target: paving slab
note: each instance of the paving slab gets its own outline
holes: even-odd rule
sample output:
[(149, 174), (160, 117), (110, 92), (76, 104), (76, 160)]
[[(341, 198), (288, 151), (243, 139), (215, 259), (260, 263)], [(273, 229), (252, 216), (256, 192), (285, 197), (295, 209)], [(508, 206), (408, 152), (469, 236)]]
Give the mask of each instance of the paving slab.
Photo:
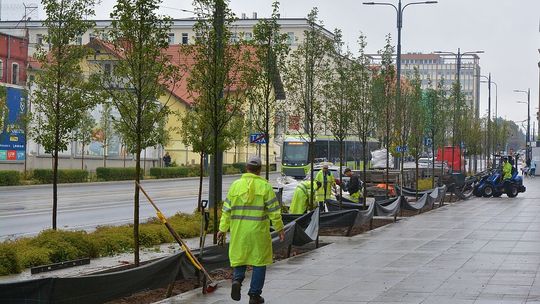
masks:
[[(421, 303), (425, 304), (540, 303), (540, 179), (525, 179), (527, 192), (519, 194), (517, 198), (477, 198), (455, 203), (352, 237), (321, 237), (322, 241), (332, 244), (269, 266), (263, 293), (267, 303), (287, 304), (318, 303), (325, 304), (336, 303)], [(219, 289), (212, 294), (202, 295), (198, 289), (158, 302), (162, 304), (199, 303), (248, 303), (249, 277), (243, 286), (243, 299), (239, 302), (230, 300), (230, 282), (222, 282)]]

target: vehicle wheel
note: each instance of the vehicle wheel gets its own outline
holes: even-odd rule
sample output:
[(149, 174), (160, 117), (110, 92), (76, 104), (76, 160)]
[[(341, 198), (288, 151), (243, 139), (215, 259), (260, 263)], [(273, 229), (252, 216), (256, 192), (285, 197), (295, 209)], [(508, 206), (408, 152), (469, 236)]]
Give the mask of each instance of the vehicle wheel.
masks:
[(494, 191), (492, 186), (488, 185), (486, 185), (483, 190), (483, 196), (486, 197), (490, 197), (492, 196)]
[(493, 197), (498, 197), (502, 196), (503, 192), (494, 192), (493, 195)]
[(506, 192), (507, 196), (511, 198), (516, 197), (518, 195), (519, 191), (516, 185), (511, 185), (507, 187)]

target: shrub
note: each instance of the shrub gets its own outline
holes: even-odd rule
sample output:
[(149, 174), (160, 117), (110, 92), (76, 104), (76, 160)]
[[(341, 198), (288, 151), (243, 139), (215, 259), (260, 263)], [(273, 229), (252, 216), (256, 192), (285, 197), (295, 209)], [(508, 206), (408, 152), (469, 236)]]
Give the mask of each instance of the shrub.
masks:
[[(187, 166), (188, 170), (188, 176), (191, 177), (199, 177), (200, 175), (200, 166), (198, 165), (190, 165), (192, 166)], [(208, 176), (207, 172), (204, 172), (204, 176)]]
[(223, 168), (223, 174), (227, 175), (234, 174), (238, 174), (242, 172), (237, 168), (233, 167), (233, 165), (224, 165)]
[(16, 253), (14, 246), (10, 243), (0, 244), (0, 276), (10, 274), (17, 273), (21, 273), (21, 267), (20, 262)]
[(119, 253), (125, 252), (133, 248), (133, 231), (132, 227), (126, 225), (117, 227), (113, 226), (102, 226), (97, 228), (94, 232), (89, 234), (89, 239), (98, 250), (99, 256), (108, 256), (113, 255)]
[(157, 178), (172, 178), (187, 177), (189, 172), (189, 168), (187, 167), (169, 167), (161, 168), (155, 167), (150, 169), (150, 175)]
[(17, 247), (17, 253), (20, 259), (21, 265), (22, 267), (27, 268), (44, 265), (51, 264), (50, 255), (50, 250), (46, 248), (39, 247), (27, 245), (22, 245)]
[[(58, 183), (75, 183), (86, 182), (88, 179), (88, 173), (86, 170), (76, 169), (62, 169), (58, 171)], [(45, 184), (49, 184), (53, 182), (53, 169), (35, 169), (33, 172), (33, 178), (37, 180), (40, 183)]]
[[(96, 169), (96, 173), (98, 180), (109, 181), (130, 180), (134, 180), (136, 175), (136, 168), (132, 167), (124, 168), (109, 168), (99, 167)], [(140, 176), (142, 178), (144, 174), (142, 168)]]
[(0, 171), (0, 186), (4, 186), (19, 185), (21, 181), (21, 177), (19, 172), (17, 171), (11, 170), (8, 170), (4, 171)]
[(236, 163), (233, 163), (232, 166), (237, 169), (242, 173), (243, 173), (247, 172), (246, 167), (246, 163), (240, 162)]
[[(97, 227), (95, 231), (91, 233), (81, 231), (47, 230), (42, 232), (36, 237), (19, 239), (15, 241), (7, 241), (0, 244), (0, 276), (20, 272), (21, 266), (25, 268), (43, 265), (81, 258), (88, 257), (108, 256), (133, 250), (133, 229), (131, 225), (122, 226), (105, 226)], [(155, 218), (140, 225), (140, 241), (142, 246), (151, 247), (158, 244), (174, 242), (174, 240), (164, 225)], [(200, 231), (200, 213), (192, 214), (178, 213), (167, 220), (182, 238), (187, 238), (198, 236)], [(212, 217), (211, 219), (209, 231), (212, 231)]]
[(30, 244), (37, 247), (49, 249), (49, 259), (54, 263), (70, 260), (88, 257), (98, 257), (97, 250), (93, 243), (89, 241), (86, 232), (82, 231), (46, 230), (42, 232), (35, 238), (30, 241)]

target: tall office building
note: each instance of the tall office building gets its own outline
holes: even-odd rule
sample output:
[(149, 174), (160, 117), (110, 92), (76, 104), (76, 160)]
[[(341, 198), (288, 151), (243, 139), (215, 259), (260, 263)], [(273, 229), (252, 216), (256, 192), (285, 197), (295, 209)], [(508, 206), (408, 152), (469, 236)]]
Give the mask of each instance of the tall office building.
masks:
[[(437, 54), (411, 53), (401, 54), (401, 59), (402, 77), (413, 77), (415, 68), (417, 68), (422, 82), (422, 89), (435, 88), (442, 79), (444, 88), (450, 91), (453, 83), (457, 80), (457, 64), (455, 56), (448, 56)], [(480, 92), (480, 76), (481, 71), (479, 63), (479, 57), (475, 54), (467, 55), (462, 57), (461, 64), (460, 80), (466, 103), (474, 110), (476, 114), (481, 116), (479, 112)], [(380, 55), (371, 55), (374, 63), (377, 64), (380, 62)]]

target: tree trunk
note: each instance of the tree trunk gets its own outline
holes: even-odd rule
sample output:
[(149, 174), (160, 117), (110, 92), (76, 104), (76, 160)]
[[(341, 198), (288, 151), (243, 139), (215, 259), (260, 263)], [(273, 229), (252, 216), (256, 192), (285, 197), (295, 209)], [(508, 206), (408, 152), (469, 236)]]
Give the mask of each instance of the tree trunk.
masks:
[[(136, 183), (135, 187), (134, 202), (133, 234), (134, 236), (134, 261), (135, 267), (138, 267), (140, 262), (139, 255), (139, 198), (140, 192), (139, 188)], [(137, 139), (136, 166), (135, 181), (140, 184), (140, 176), (141, 168), (140, 164), (141, 158), (141, 138), (138, 134)]]
[(199, 167), (200, 171), (199, 178), (199, 182), (198, 201), (198, 205), (197, 209), (200, 213), (201, 209), (202, 192), (204, 171), (203, 165), (204, 157), (204, 153), (200, 153), (200, 163)]
[(341, 139), (340, 141), (339, 139), (340, 151), (340, 156), (339, 154), (340, 160), (339, 172), (340, 184), (339, 190), (340, 192), (340, 196), (339, 201), (340, 205), (340, 209), (342, 209), (342, 197), (343, 193), (342, 189), (343, 181), (343, 173), (342, 175), (343, 169), (343, 139)]
[(106, 168), (106, 164), (107, 150), (107, 143), (108, 145), (106, 138), (106, 134), (105, 136), (103, 146), (103, 164), (104, 168)]
[(81, 170), (84, 170), (84, 151), (85, 145), (83, 141), (82, 145), (81, 158)]

